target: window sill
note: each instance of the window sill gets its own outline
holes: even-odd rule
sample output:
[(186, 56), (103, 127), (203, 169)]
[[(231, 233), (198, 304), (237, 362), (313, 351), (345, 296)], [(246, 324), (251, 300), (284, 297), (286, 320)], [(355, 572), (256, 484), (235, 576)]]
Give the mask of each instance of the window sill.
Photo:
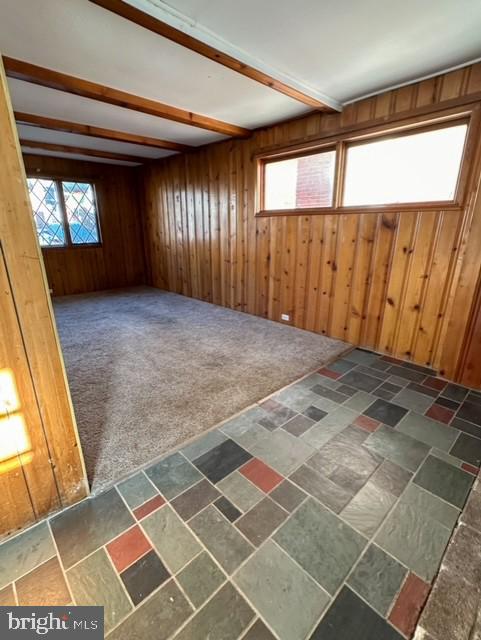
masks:
[(451, 201), (439, 201), (437, 202), (407, 203), (350, 207), (335, 207), (313, 208), (269, 210), (261, 210), (256, 213), (256, 217), (302, 216), (319, 215), (365, 214), (372, 213), (399, 212), (399, 213), (417, 211), (459, 211), (463, 209), (463, 205), (459, 203)]

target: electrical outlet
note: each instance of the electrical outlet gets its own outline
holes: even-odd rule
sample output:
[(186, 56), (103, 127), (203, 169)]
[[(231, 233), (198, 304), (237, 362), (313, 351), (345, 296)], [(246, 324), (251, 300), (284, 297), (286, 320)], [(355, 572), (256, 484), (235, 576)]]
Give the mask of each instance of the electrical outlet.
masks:
[(288, 314), (281, 314), (281, 320), (286, 321), (290, 321), (290, 315)]

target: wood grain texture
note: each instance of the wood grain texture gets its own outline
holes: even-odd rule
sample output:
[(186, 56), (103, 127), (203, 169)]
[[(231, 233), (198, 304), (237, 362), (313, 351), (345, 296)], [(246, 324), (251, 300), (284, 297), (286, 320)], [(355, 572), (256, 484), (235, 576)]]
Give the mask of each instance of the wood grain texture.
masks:
[(24, 81), (92, 99), (109, 104), (140, 112), (223, 134), (229, 136), (246, 136), (250, 131), (242, 127), (169, 105), (160, 102), (86, 80), (9, 57), (3, 55), (3, 63), (8, 76)]
[(20, 139), (20, 144), (22, 148), (31, 149), (40, 149), (55, 152), (77, 155), (81, 155), (113, 160), (135, 163), (139, 164), (147, 160), (147, 158), (140, 156), (100, 150), (91, 148), (74, 146), (24, 139)]
[(25, 168), (29, 176), (49, 176), (61, 178), (93, 181), (95, 185), (102, 239), (102, 245), (98, 247), (76, 247), (43, 249), (42, 252), (49, 285), (55, 296), (73, 294), (141, 284), (145, 282), (143, 242), (136, 187), (136, 171), (130, 168), (42, 156), (24, 155)]
[(31, 499), (31, 512), (25, 506), (22, 489), (2, 492), (2, 510), (20, 510), (16, 520), (2, 518), (2, 535), (13, 527), (27, 524), (33, 517), (38, 518), (60, 505), (67, 506), (84, 497), (88, 491), (82, 457), (48, 290), (28, 197), (25, 174), (4, 71), (0, 63), (0, 153), (3, 165), (0, 174), (0, 235), (4, 268), (2, 272), (2, 331), (7, 331), (8, 337), (0, 336), (3, 343), (0, 366), (10, 368), (14, 373), (33, 448), (33, 457), (29, 468), (22, 469)]
[(30, 113), (15, 111), (14, 115), (17, 122), (41, 128), (52, 130), (79, 134), (87, 136), (153, 147), (182, 152), (194, 148), (189, 145), (147, 136), (109, 129), (92, 125), (58, 119)]
[(473, 301), (480, 271), (481, 201), (476, 200), (480, 177), (479, 143), (470, 155), (470, 172), (466, 187), (466, 205), (457, 209), (395, 210), (391, 207), (350, 214), (255, 217), (256, 153), (308, 140), (383, 125), (391, 128), (396, 120), (414, 118), (457, 106), (463, 101), (473, 104), (481, 98), (481, 68), (478, 64), (349, 105), (339, 114), (315, 114), (258, 131), (249, 140), (232, 140), (202, 148), (195, 152), (152, 163), (139, 170), (143, 178), (146, 248), (152, 285), (278, 321), (283, 313), (289, 314), (293, 325), (435, 368), (450, 379), (475, 381), (459, 363), (474, 359), (465, 342), (470, 331)]

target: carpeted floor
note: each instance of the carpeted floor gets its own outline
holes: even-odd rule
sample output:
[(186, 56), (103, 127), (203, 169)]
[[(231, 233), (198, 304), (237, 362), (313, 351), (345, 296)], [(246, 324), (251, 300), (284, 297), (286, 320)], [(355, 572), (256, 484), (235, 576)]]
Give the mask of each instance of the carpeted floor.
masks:
[(137, 468), (325, 363), (346, 350), (348, 344), (308, 332), (157, 289), (143, 287), (92, 294), (55, 298), (54, 307), (87, 469), (93, 491), (97, 492)]

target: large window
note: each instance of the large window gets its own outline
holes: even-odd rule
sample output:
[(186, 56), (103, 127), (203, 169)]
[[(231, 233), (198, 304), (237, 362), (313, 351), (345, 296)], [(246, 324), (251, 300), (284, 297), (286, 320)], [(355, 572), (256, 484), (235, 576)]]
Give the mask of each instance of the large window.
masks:
[(44, 247), (61, 247), (83, 245), (100, 245), (100, 237), (95, 193), (93, 184), (86, 182), (68, 181), (40, 178), (28, 178), (27, 183), (36, 227), (40, 245)]
[(377, 141), (350, 145), (347, 148), (343, 206), (437, 201), (452, 201), (455, 196), (468, 124), (464, 124), (393, 137)]
[(264, 202), (266, 210), (276, 210), (314, 208), (331, 207), (333, 203), (333, 196), (336, 150), (322, 152), (314, 153), (285, 159), (269, 161), (264, 164)]
[(433, 207), (439, 202), (447, 206), (457, 206), (461, 198), (461, 172), (469, 124), (468, 118), (459, 116), (454, 119), (427, 126), (419, 125), (414, 128), (383, 135), (376, 130), (368, 136), (362, 133), (356, 138), (345, 135), (328, 146), (300, 151), (276, 151), (259, 159), (260, 177), (258, 195), (258, 209), (260, 214), (266, 215), (302, 212), (307, 210), (323, 212), (383, 206), (428, 204)]

